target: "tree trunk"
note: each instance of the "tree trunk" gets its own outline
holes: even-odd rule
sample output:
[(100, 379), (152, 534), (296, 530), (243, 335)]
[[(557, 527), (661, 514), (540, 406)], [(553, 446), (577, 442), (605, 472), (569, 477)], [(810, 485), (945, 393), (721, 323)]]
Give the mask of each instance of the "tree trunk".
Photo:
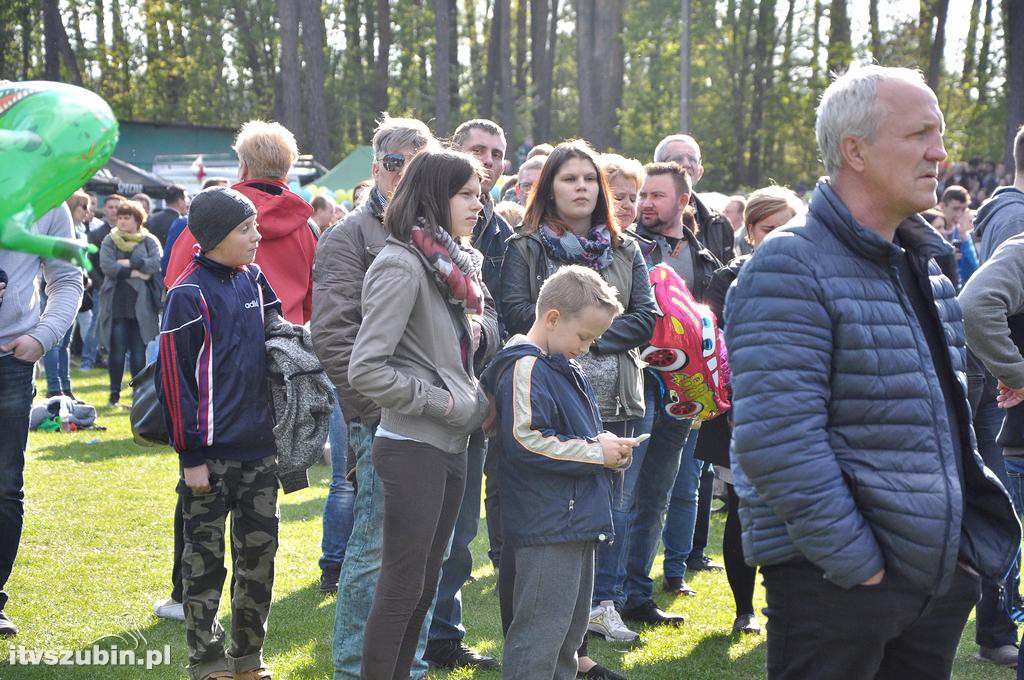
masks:
[(262, 73), (260, 57), (253, 34), (253, 30), (250, 23), (245, 0), (234, 0), (233, 7), (234, 20), (238, 39), (241, 41), (246, 60), (246, 64), (250, 72), (258, 99), (265, 93), (265, 84), (262, 79)]
[(770, 89), (775, 39), (775, 0), (761, 0), (758, 12), (757, 33), (753, 55), (754, 74), (751, 101), (751, 113), (749, 127), (749, 155), (746, 179), (746, 184), (753, 186), (760, 185), (762, 141), (764, 136), (763, 123), (765, 100)]
[(691, 58), (690, 22), (691, 18), (691, 0), (681, 0), (680, 60), (680, 91), (679, 114), (679, 129), (684, 132), (691, 131), (690, 104)]
[(581, 136), (598, 149), (604, 150), (617, 143), (616, 136), (618, 110), (621, 106), (624, 63), (622, 40), (622, 11), (621, 0), (577, 0), (576, 7), (577, 42), (576, 50), (579, 97), (579, 129)]
[(434, 69), (435, 80), (434, 97), (435, 119), (435, 131), (438, 136), (447, 136), (450, 126), (451, 91), (450, 76), (450, 68), (451, 26), (449, 22), (449, 5), (448, 0), (434, 0), (435, 20), (435, 46)]
[(581, 137), (596, 146), (598, 142), (597, 103), (597, 93), (594, 87), (594, 73), (596, 66), (593, 56), (593, 48), (595, 41), (595, 0), (576, 0), (575, 6), (576, 14), (576, 47), (578, 106), (578, 130)]
[(1004, 0), (1003, 8), (1007, 71), (1007, 122), (1004, 161), (1008, 167), (1014, 167), (1013, 148), (1013, 140), (1019, 128), (1024, 122), (1024, 8), (1017, 0)]
[(43, 15), (44, 73), (44, 79), (51, 81), (60, 81), (60, 47), (58, 33), (62, 28), (58, 0), (42, 0)]
[(493, 10), (487, 49), (487, 59), (486, 72), (481, 100), (480, 115), (485, 118), (494, 119), (494, 100), (501, 76), (501, 68), (499, 62), (501, 52), (500, 37), (502, 30), (501, 25), (503, 18), (500, 6), (502, 0), (496, 0)]
[(458, 49), (458, 5), (457, 0), (448, 0), (448, 14), (451, 38), (449, 42), (448, 62), (449, 66), (449, 106), (452, 113), (457, 116), (460, 108), (460, 90), (459, 85), (460, 69)]
[(527, 96), (527, 72), (528, 68), (527, 55), (528, 38), (527, 31), (527, 0), (519, 0), (516, 4), (516, 26), (515, 49), (515, 95), (518, 100)]
[(919, 0), (919, 14), (917, 34), (918, 40), (918, 64), (922, 65), (928, 62), (932, 37), (934, 30), (933, 23), (934, 19), (933, 0)]
[(927, 74), (927, 83), (933, 91), (938, 92), (940, 78), (945, 44), (945, 28), (948, 11), (949, 0), (934, 0), (933, 7), (935, 12), (934, 19), (934, 35), (930, 44), (929, 63)]
[(79, 8), (77, 3), (72, 3), (70, 6), (71, 17), (70, 21), (75, 38), (75, 52), (79, 55), (85, 55), (85, 42), (81, 27), (81, 20)]
[(105, 26), (105, 13), (104, 0), (95, 0), (94, 9), (94, 15), (96, 35), (96, 45), (95, 60), (99, 67), (101, 83), (105, 81), (108, 74), (108, 69), (107, 40)]
[[(550, 116), (549, 109), (545, 110), (543, 104), (545, 65), (547, 57), (547, 27), (549, 8), (547, 0), (530, 0), (530, 56), (531, 78), (533, 90), (533, 110), (532, 131), (534, 144), (541, 143), (547, 138)], [(547, 83), (547, 100), (550, 104), (550, 91), (551, 85), (549, 76)]]
[(878, 0), (869, 0), (869, 25), (871, 48), (872, 58), (877, 63), (882, 63), (882, 51), (881, 36), (879, 24), (878, 7)]
[(978, 58), (978, 66), (977, 85), (979, 94), (977, 106), (982, 107), (987, 101), (988, 95), (988, 86), (990, 75), (992, 24), (992, 17), (994, 0), (986, 0), (986, 7), (983, 24), (982, 42)]
[(298, 50), (299, 13), (298, 0), (278, 0), (281, 47), (280, 66), (278, 74), (278, 109), (282, 124), (298, 138), (302, 138), (301, 113), (301, 79)]
[(961, 81), (965, 86), (969, 86), (973, 80), (976, 61), (977, 41), (977, 36), (979, 24), (981, 0), (973, 0), (971, 7), (968, 32), (966, 42), (963, 67)]
[(306, 97), (305, 101), (307, 118), (306, 138), (308, 142), (308, 149), (316, 160), (326, 165), (331, 165), (330, 138), (327, 121), (327, 109), (324, 90), (325, 76), (324, 67), (325, 29), (320, 0), (301, 0), (300, 13), (302, 32), (304, 64), (305, 64), (303, 81), (306, 88)]
[(376, 112), (383, 112), (388, 110), (389, 104), (389, 95), (388, 91), (389, 79), (389, 58), (391, 46), (390, 4), (389, 0), (377, 0), (378, 46), (375, 67), (375, 89), (373, 102)]
[(501, 105), (501, 125), (505, 133), (507, 141), (511, 144), (515, 138), (515, 116), (511, 48), (511, 9), (510, 0), (495, 0), (495, 15), (500, 10), (502, 17), (500, 25), (499, 42), (499, 78)]
[(812, 29), (811, 68), (811, 75), (810, 79), (813, 87), (817, 87), (821, 81), (820, 69), (821, 63), (820, 54), (822, 45), (821, 40), (820, 28), (823, 15), (823, 0), (814, 0), (814, 9)]
[(595, 43), (595, 53), (605, 58), (602, 70), (607, 76), (607, 87), (603, 87), (599, 81), (595, 83), (595, 89), (605, 95), (601, 100), (603, 144), (605, 150), (609, 147), (616, 147), (620, 144), (619, 124), (619, 112), (622, 107), (624, 80), (623, 11), (622, 0), (606, 0), (602, 19), (598, 26), (599, 44), (606, 46), (600, 51)]
[(852, 57), (852, 52), (850, 36), (850, 25), (846, 0), (832, 0), (830, 12), (830, 26), (827, 64), (830, 72), (834, 73), (841, 72), (848, 68)]

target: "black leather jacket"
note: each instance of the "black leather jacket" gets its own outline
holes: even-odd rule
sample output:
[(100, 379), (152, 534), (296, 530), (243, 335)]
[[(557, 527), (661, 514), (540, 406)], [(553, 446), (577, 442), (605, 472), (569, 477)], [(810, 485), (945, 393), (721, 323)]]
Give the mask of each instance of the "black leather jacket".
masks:
[(735, 238), (733, 226), (725, 216), (707, 207), (696, 194), (692, 194), (691, 200), (699, 227), (697, 237), (714, 255), (723, 264), (727, 264), (733, 260), (736, 255), (735, 248)]
[[(699, 239), (687, 227), (683, 226), (684, 238), (690, 245), (690, 251), (693, 263), (694, 277), (694, 288), (690, 291), (698, 302), (705, 302), (705, 296), (714, 272), (723, 266), (711, 250), (701, 243)], [(657, 245), (657, 240), (665, 238), (659, 234), (651, 231), (638, 224), (633, 224), (627, 233), (637, 238), (647, 263), (651, 267), (661, 263), (662, 259), (661, 250)]]

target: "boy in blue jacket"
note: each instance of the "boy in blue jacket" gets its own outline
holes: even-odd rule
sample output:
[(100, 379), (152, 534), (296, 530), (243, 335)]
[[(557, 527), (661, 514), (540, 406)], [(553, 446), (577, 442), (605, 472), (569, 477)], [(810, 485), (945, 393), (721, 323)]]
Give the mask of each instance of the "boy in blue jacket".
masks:
[[(601, 431), (601, 421), (592, 387), (574, 359), (588, 350), (622, 310), (614, 290), (592, 269), (567, 265), (547, 279), (538, 295), (536, 319), (527, 336), (517, 335), (497, 354), (482, 378), (486, 390), (495, 397), (497, 436), (500, 444), (501, 506), (506, 550), (513, 550), (515, 575), (512, 597), (512, 620), (506, 634), (502, 679), (567, 680), (577, 677), (577, 653), (586, 633), (593, 587), (595, 542), (612, 540), (610, 469), (625, 468), (638, 441)], [(507, 584), (506, 562), (503, 558), (501, 579)]]
[[(264, 315), (273, 309), (280, 313), (280, 303), (259, 267), (252, 264), (260, 238), (254, 204), (242, 194), (226, 187), (214, 187), (196, 194), (189, 209), (189, 224), (201, 250), (169, 290), (161, 326), (158, 382), (170, 438), (180, 457), (182, 476), (177, 488), (182, 500), (184, 547), (182, 558), (183, 599), (189, 660), (188, 673), (191, 680), (262, 680), (271, 676), (263, 666), (262, 651), (272, 594), (275, 555), (278, 546), (277, 471), (272, 402), (266, 375)], [(226, 572), (224, 566), (225, 526), (228, 513), (232, 513), (231, 532), (234, 575), (231, 648), (225, 651), (224, 632), (216, 617)]]

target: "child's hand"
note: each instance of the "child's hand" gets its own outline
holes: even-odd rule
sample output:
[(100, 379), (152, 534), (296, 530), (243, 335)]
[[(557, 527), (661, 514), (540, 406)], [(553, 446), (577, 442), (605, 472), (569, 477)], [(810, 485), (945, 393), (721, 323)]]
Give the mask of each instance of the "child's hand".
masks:
[(184, 477), (186, 485), (194, 492), (199, 493), (208, 493), (212, 490), (209, 481), (209, 472), (208, 467), (205, 463), (198, 466), (184, 468)]
[(597, 436), (597, 440), (601, 443), (605, 467), (616, 469), (620, 468), (628, 464), (631, 459), (633, 445), (634, 440), (619, 437), (609, 432), (602, 432)]

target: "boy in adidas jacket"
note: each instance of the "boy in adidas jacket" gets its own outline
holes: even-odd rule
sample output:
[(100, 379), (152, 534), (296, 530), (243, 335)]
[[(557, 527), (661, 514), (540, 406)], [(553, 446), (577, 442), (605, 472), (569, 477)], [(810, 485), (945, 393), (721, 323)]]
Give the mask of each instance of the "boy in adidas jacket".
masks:
[[(557, 680), (576, 678), (577, 652), (587, 630), (593, 586), (595, 543), (612, 540), (610, 470), (627, 466), (638, 440), (601, 432), (601, 421), (592, 387), (574, 359), (588, 350), (622, 310), (614, 290), (595, 271), (579, 266), (563, 267), (545, 281), (538, 296), (536, 319), (527, 335), (514, 336), (496, 356), (483, 376), (484, 387), (495, 398), (502, 487), (500, 498), (506, 551), (515, 551), (512, 565), (504, 552), (500, 574), (506, 592), (509, 566), (513, 569), (512, 620), (506, 634), (502, 679)], [(508, 592), (501, 593), (501, 600), (507, 609)]]
[[(264, 315), (272, 309), (280, 310), (280, 303), (259, 267), (252, 264), (260, 238), (254, 205), (241, 193), (225, 187), (213, 187), (196, 194), (189, 209), (189, 225), (202, 250), (169, 289), (161, 326), (158, 381), (171, 441), (179, 454), (182, 473), (177, 489), (182, 499), (184, 546), (182, 557), (183, 599), (189, 660), (188, 673), (192, 680), (242, 679), (259, 680), (270, 677), (263, 664), (262, 651), (272, 592), (275, 554), (278, 546), (277, 471), (272, 402), (266, 375)], [(226, 518), (230, 511), (233, 553), (232, 634), (228, 650), (217, 615), (226, 572), (224, 566)]]

